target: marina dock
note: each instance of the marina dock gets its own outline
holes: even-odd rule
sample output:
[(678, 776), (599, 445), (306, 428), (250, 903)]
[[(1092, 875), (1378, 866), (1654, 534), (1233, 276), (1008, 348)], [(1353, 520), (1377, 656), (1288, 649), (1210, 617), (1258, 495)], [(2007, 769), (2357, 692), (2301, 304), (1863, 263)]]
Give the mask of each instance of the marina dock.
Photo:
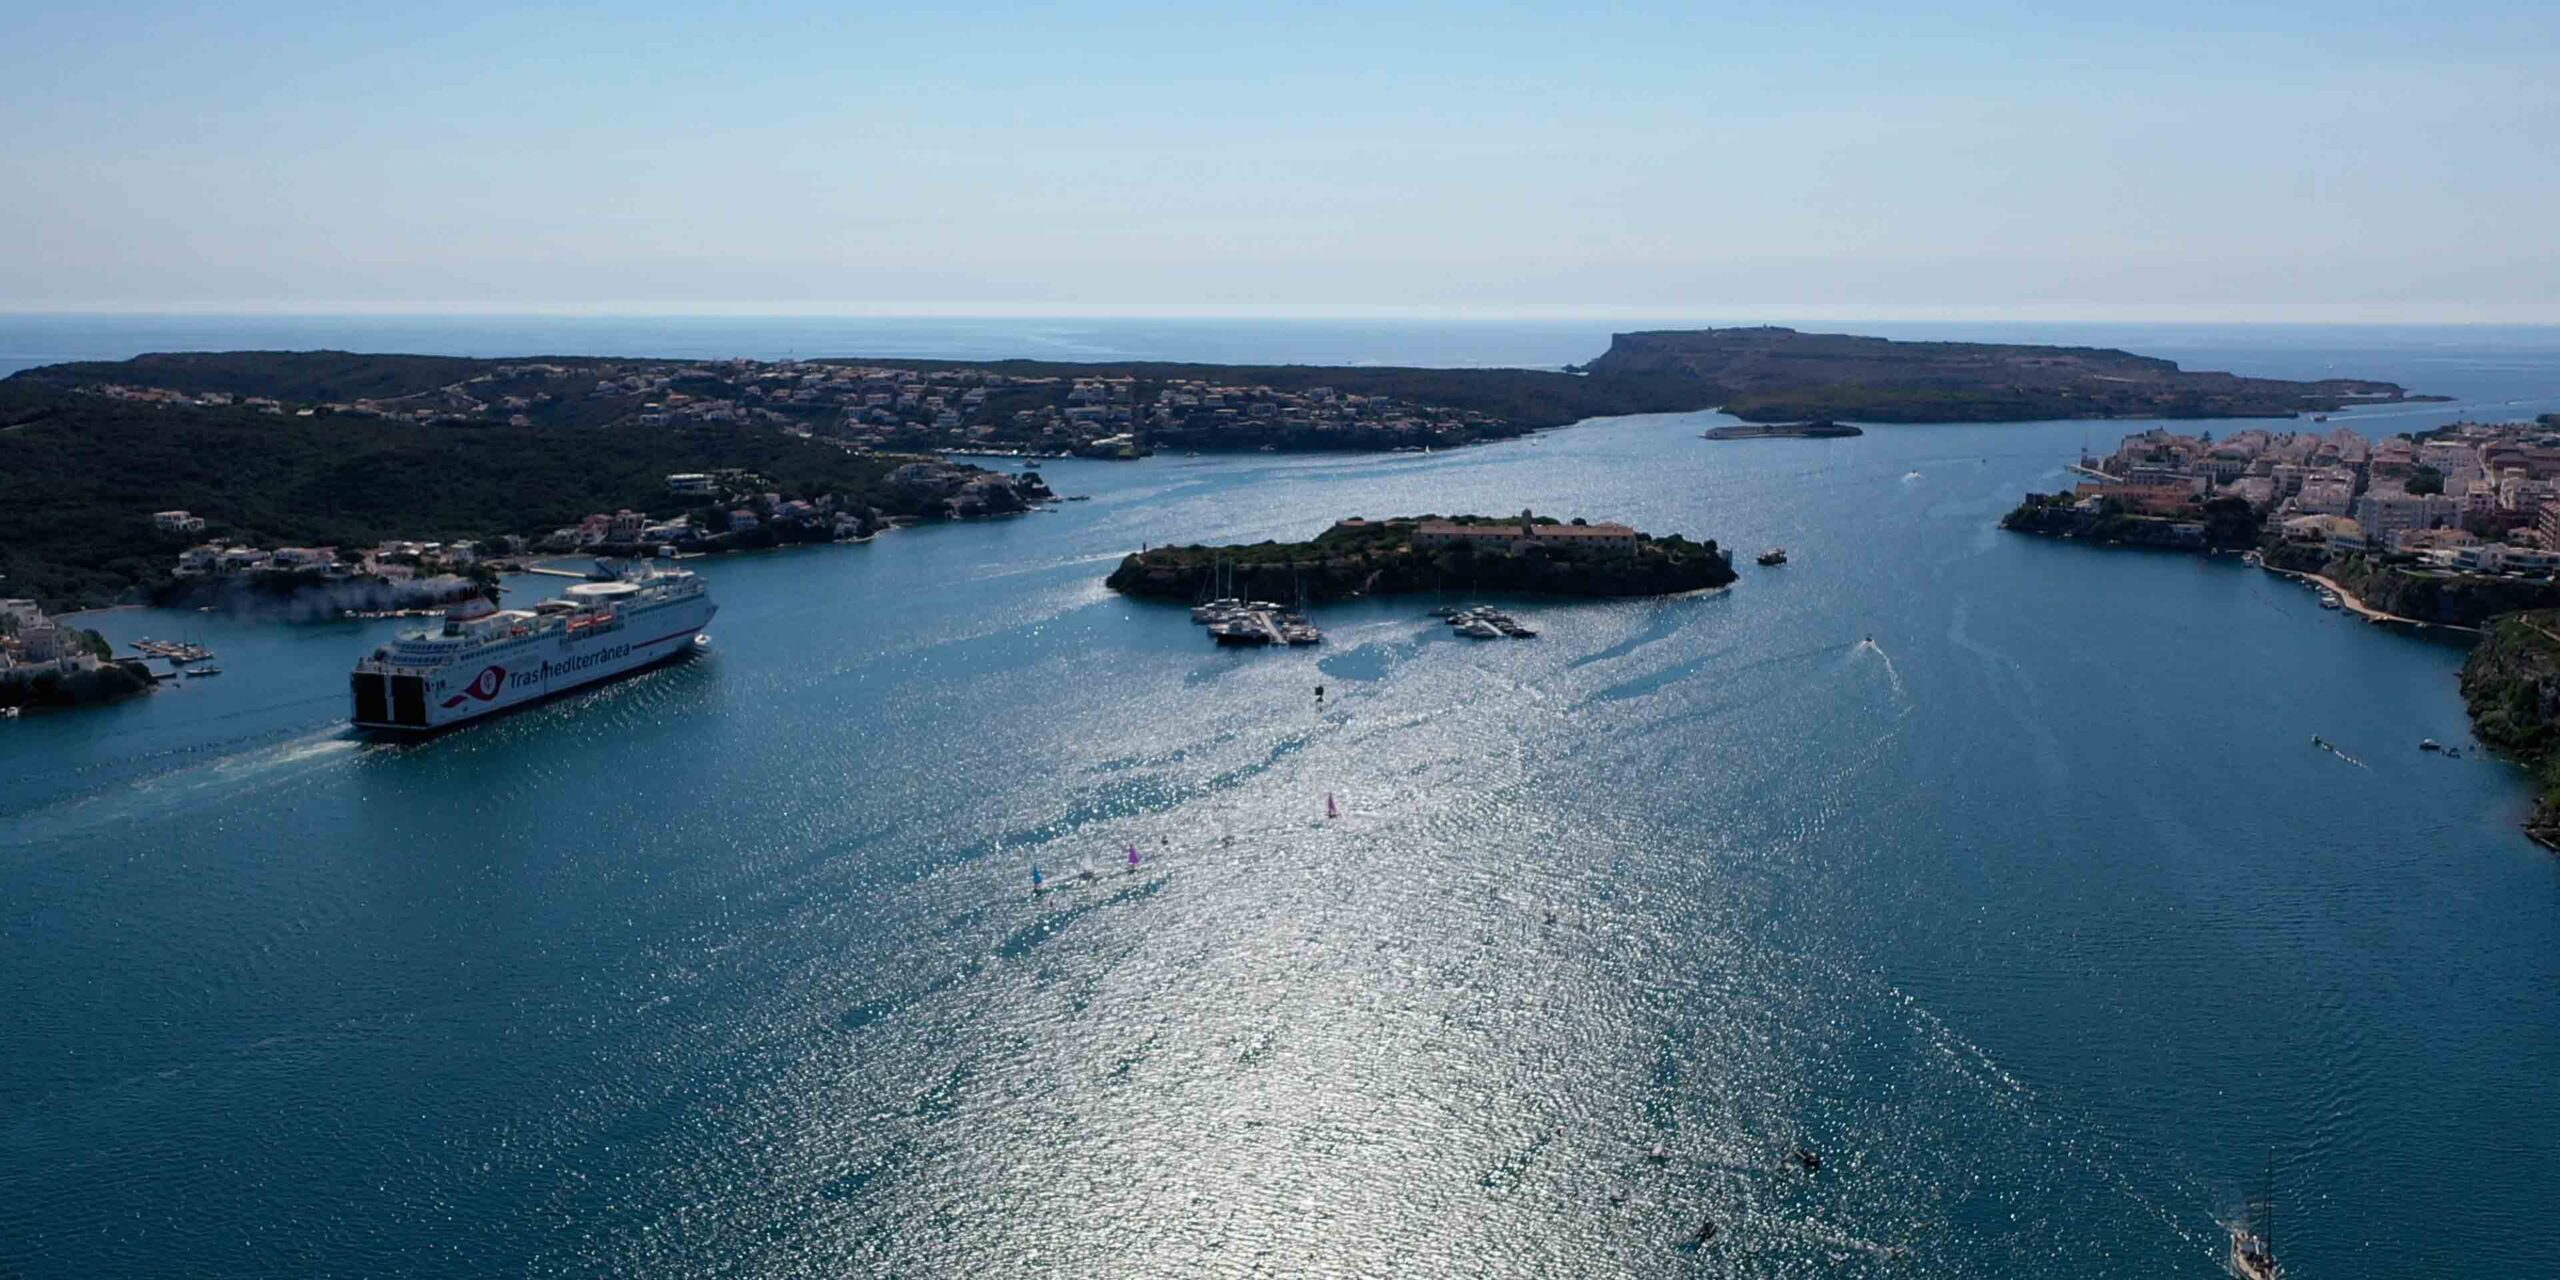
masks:
[(1201, 604), (1192, 610), (1193, 620), (1205, 626), (1215, 643), (1226, 646), (1257, 647), (1273, 645), (1310, 645), (1322, 643), (1322, 632), (1299, 613), (1269, 602), (1222, 599)]

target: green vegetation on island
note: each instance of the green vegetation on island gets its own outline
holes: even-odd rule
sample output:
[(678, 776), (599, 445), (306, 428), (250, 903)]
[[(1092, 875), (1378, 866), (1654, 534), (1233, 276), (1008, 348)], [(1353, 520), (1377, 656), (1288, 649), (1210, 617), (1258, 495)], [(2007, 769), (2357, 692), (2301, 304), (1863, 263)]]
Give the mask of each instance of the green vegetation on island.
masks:
[(1316, 603), (1341, 598), (1443, 590), (1604, 597), (1668, 595), (1729, 585), (1736, 579), (1729, 557), (1714, 541), (1696, 542), (1676, 535), (1652, 536), (1622, 527), (1523, 515), (1519, 517), (1423, 516), (1341, 520), (1310, 540), (1221, 546), (1164, 546), (1129, 555), (1110, 574), (1105, 585), (1127, 595), (1194, 602), (1224, 591), (1237, 597)]

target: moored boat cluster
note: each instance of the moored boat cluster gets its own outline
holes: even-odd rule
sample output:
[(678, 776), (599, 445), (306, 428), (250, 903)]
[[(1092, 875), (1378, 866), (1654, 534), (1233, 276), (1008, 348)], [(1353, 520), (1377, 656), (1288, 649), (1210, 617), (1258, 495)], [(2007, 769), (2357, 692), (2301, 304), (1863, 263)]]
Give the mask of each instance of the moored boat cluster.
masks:
[(1221, 645), (1256, 647), (1275, 643), (1296, 646), (1322, 643), (1322, 633), (1299, 612), (1272, 602), (1222, 598), (1193, 607), (1192, 619), (1206, 627), (1214, 641)]
[(1539, 633), (1506, 613), (1487, 606), (1477, 606), (1472, 608), (1435, 610), (1433, 616), (1442, 617), (1457, 634), (1473, 639), (1527, 639), (1536, 637)]

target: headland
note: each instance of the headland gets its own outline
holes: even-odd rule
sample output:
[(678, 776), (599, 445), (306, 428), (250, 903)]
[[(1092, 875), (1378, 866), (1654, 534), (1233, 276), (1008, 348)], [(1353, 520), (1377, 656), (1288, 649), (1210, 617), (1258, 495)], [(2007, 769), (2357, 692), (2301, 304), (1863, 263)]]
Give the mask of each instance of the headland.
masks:
[(1912, 342), (1843, 334), (1810, 334), (1776, 326), (1616, 334), (1608, 351), (1585, 367), (1592, 378), (1687, 379), (1724, 411), (1754, 423), (1830, 419), (1891, 423), (1991, 422), (2125, 417), (2160, 418), (2280, 417), (2332, 411), (2352, 405), (2424, 399), (2391, 382), (2344, 378), (2305, 382), (2182, 369), (2174, 362), (2106, 348), (1935, 341)]

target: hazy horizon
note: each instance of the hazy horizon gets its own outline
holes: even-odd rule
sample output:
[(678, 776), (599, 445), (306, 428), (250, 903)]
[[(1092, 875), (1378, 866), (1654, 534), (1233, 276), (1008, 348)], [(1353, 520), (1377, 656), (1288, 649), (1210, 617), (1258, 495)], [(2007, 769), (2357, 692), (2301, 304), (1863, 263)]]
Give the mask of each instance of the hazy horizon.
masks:
[(1727, 6), (1482, 11), (1434, 4), (1209, 15), (1128, 3), (1039, 12), (854, 13), (792, 5), (520, 15), (266, 4), (17, 11), (0, 19), (0, 174), (17, 197), (0, 208), (0, 312), (29, 313), (1588, 317), (2362, 323), (2560, 323), (2560, 254), (2546, 228), (2560, 190), (2560, 91), (2545, 73), (2560, 22), (2474, 2), (2405, 13), (2378, 7), (2177, 3), (2093, 14), (1970, 2), (1920, 16), (1877, 4), (1786, 14)]

